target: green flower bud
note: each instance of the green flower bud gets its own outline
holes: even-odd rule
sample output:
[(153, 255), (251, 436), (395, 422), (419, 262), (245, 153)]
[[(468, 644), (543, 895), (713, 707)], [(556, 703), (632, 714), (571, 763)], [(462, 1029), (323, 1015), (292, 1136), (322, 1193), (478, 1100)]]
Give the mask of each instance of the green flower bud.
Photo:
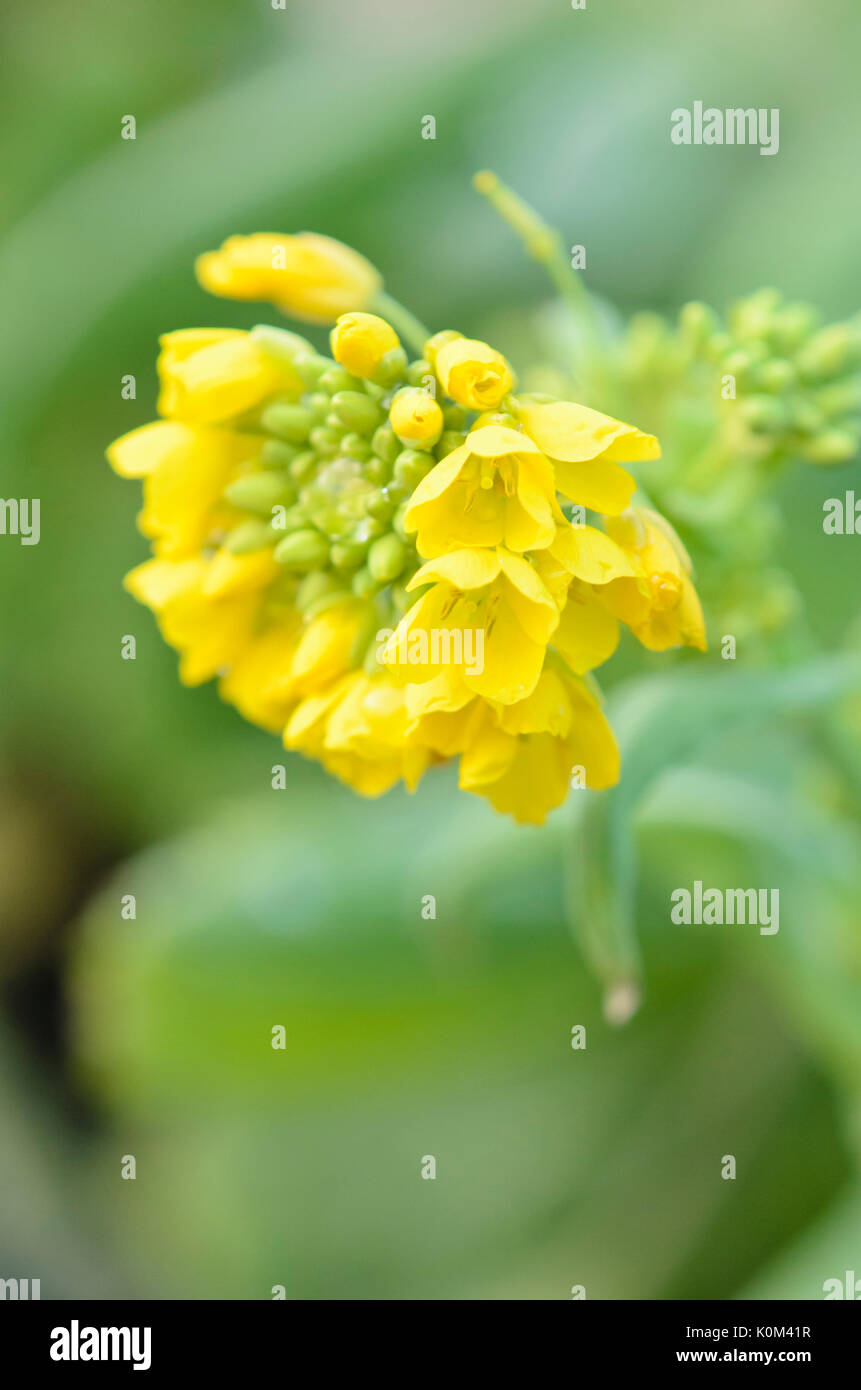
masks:
[(411, 539), (404, 526), (404, 520), (408, 504), (405, 500), (397, 509), (391, 523), (393, 532), (404, 541)]
[(315, 424), (320, 424), (325, 422), (331, 411), (331, 398), (327, 392), (317, 391), (307, 397), (307, 406), (312, 411)]
[(290, 476), (301, 486), (309, 481), (315, 474), (319, 464), (319, 460), (314, 450), (307, 450), (297, 455), (292, 461), (289, 467)]
[(334, 411), (340, 422), (350, 430), (365, 435), (372, 435), (385, 418), (384, 413), (377, 404), (363, 391), (343, 390), (333, 395), (331, 402)]
[(786, 410), (782, 403), (772, 396), (755, 395), (739, 402), (739, 409), (748, 428), (754, 433), (772, 434), (780, 432), (787, 427), (788, 419)]
[(728, 316), (728, 327), (732, 336), (743, 340), (754, 339), (765, 336), (769, 331), (781, 304), (780, 292), (772, 288), (766, 288), (731, 306)]
[(275, 560), (289, 569), (302, 572), (311, 570), (322, 569), (327, 563), (329, 556), (329, 543), (319, 531), (308, 528), (294, 532), (279, 542), (274, 551)]
[(413, 490), (405, 483), (393, 480), (385, 486), (382, 490), (387, 499), (393, 502), (396, 507), (409, 498)]
[(445, 430), (441, 436), (434, 451), (437, 459), (441, 460), (463, 444), (467, 436), (464, 431), (454, 430)]
[(401, 451), (395, 462), (393, 475), (396, 482), (403, 484), (409, 488), (410, 492), (414, 490), (435, 464), (433, 456), (426, 451), (408, 448)]
[(386, 534), (387, 528), (384, 522), (372, 517), (368, 516), (356, 523), (351, 533), (351, 539), (361, 543), (368, 543)]
[(289, 477), (282, 473), (262, 472), (240, 477), (228, 485), (224, 494), (227, 500), (235, 507), (270, 516), (273, 506), (288, 506), (295, 501), (296, 491)]
[(407, 590), (404, 580), (403, 579), (392, 586), (391, 595), (394, 604), (398, 612), (401, 616), (407, 612), (417, 600), (415, 594)]
[(333, 364), (331, 359), (311, 352), (296, 357), (292, 365), (304, 383), (312, 390), (317, 386), (322, 375), (331, 368)]
[(709, 360), (716, 362), (720, 362), (726, 354), (734, 346), (730, 334), (724, 331), (716, 331), (704, 346), (705, 353)]
[(739, 385), (743, 386), (749, 381), (752, 364), (751, 355), (743, 349), (735, 349), (726, 355), (722, 364), (722, 370), (734, 376)]
[(855, 457), (859, 447), (858, 433), (848, 429), (827, 430), (817, 437), (804, 443), (800, 450), (802, 456), (811, 462), (823, 465), (844, 463)]
[(815, 404), (828, 416), (836, 416), (855, 413), (861, 406), (861, 378), (856, 378), (836, 382), (821, 389), (813, 397)]
[(825, 415), (810, 401), (803, 398), (790, 403), (790, 414), (791, 426), (795, 431), (808, 435), (816, 435), (821, 433), (825, 426)]
[(353, 594), (360, 598), (371, 598), (384, 586), (374, 578), (367, 567), (363, 567), (354, 574), (351, 583), (351, 587)]
[(392, 466), (402, 447), (389, 424), (383, 424), (375, 431), (371, 441), (371, 446), (375, 455)]
[(694, 301), (686, 304), (680, 312), (679, 323), (682, 336), (692, 349), (703, 348), (718, 330), (718, 317), (708, 304)]
[(267, 439), (261, 447), (260, 460), (263, 467), (269, 469), (287, 469), (299, 451), (298, 446), (274, 439)]
[(314, 423), (312, 412), (302, 405), (279, 402), (270, 405), (262, 412), (261, 423), (264, 430), (290, 443), (302, 443), (307, 440)]
[(239, 555), (253, 553), (266, 548), (274, 543), (275, 537), (270, 525), (262, 521), (250, 520), (240, 524), (231, 530), (224, 543), (224, 547), (229, 553)]
[(327, 426), (317, 425), (310, 431), (309, 442), (317, 453), (325, 457), (331, 457), (337, 452), (343, 432)]
[(268, 356), (280, 361), (286, 362), (297, 370), (297, 362), (311, 359), (315, 356), (313, 347), (307, 340), (295, 333), (282, 328), (268, 325), (257, 325), (250, 330), (250, 338), (256, 342)]
[(779, 394), (787, 392), (796, 384), (797, 376), (793, 365), (785, 359), (779, 358), (773, 358), (763, 362), (754, 369), (753, 378), (759, 388), (771, 394)]
[(309, 618), (313, 618), (326, 608), (348, 596), (349, 591), (339, 577), (324, 570), (317, 570), (307, 575), (301, 582), (296, 594), (295, 603), (299, 612)]
[(796, 364), (801, 377), (812, 382), (837, 376), (859, 362), (859, 342), (856, 334), (849, 324), (832, 324), (820, 330), (801, 348), (796, 359)]
[(350, 540), (339, 540), (332, 545), (330, 556), (331, 564), (339, 571), (353, 571), (364, 563), (368, 550), (368, 544)]
[(390, 388), (403, 379), (407, 370), (408, 357), (402, 347), (399, 346), (390, 350), (383, 355), (373, 373), (372, 379), (375, 384), (385, 388)]
[(340, 453), (363, 463), (371, 457), (371, 450), (369, 441), (359, 433), (349, 432), (341, 438)]
[(815, 331), (819, 322), (819, 315), (813, 307), (802, 303), (788, 304), (773, 317), (769, 335), (771, 341), (776, 350), (787, 355), (794, 353)]
[(428, 379), (435, 380), (435, 375), (431, 365), (426, 359), (418, 359), (410, 364), (405, 374), (407, 383), (412, 386), (426, 387)]
[(308, 527), (309, 517), (304, 507), (295, 505), (273, 519), (271, 526), (276, 537), (289, 535), (297, 531)]
[(367, 499), (367, 511), (369, 515), (383, 522), (389, 520), (395, 511), (397, 503), (386, 495), (384, 489), (378, 489)]
[(353, 376), (343, 368), (334, 363), (319, 379), (319, 387), (331, 396), (340, 391), (360, 390), (362, 385), (361, 380)]
[(369, 483), (382, 485), (388, 483), (392, 476), (392, 465), (373, 454), (365, 463), (363, 469), (363, 475)]
[(465, 432), (468, 421), (468, 413), (462, 406), (453, 403), (443, 406), (443, 417), (446, 431)]

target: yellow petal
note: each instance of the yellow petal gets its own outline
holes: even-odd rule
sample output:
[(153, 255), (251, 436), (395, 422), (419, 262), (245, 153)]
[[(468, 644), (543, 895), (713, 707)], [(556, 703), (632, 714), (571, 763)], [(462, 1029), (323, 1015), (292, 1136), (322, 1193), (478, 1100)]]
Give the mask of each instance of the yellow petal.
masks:
[(462, 591), (467, 591), (482, 588), (493, 582), (500, 572), (501, 566), (500, 559), (496, 552), (485, 549), (461, 549), (431, 560), (421, 567), (406, 586), (409, 591), (435, 581), (443, 581)]
[(618, 464), (601, 459), (581, 463), (571, 463), (553, 460), (557, 487), (562, 495), (578, 505), (608, 516), (617, 515), (628, 507), (636, 489), (636, 480)]
[(186, 425), (178, 422), (160, 420), (142, 426), (120, 437), (111, 444), (106, 452), (109, 463), (116, 473), (125, 478), (142, 478), (151, 473), (173, 457), (180, 455), (184, 449), (193, 446), (197, 433)]
[(247, 237), (237, 236), (228, 239), (218, 251), (206, 253), (198, 258), (195, 268), (200, 284), (212, 293), (230, 298), (248, 300), (269, 300), (294, 317), (310, 322), (331, 323), (341, 314), (366, 307), (382, 287), (382, 280), (375, 268), (361, 255), (341, 242), (315, 233), (301, 233), (293, 236), (271, 233), (259, 233)]
[(212, 598), (251, 592), (263, 588), (284, 572), (275, 560), (271, 549), (238, 556), (221, 548), (212, 559), (202, 582), (202, 592)]
[(557, 527), (552, 549), (553, 556), (560, 560), (573, 576), (587, 583), (601, 585), (616, 579), (633, 577), (634, 571), (630, 559), (623, 548), (602, 531), (587, 525), (579, 526), (567, 525)]
[(553, 645), (574, 673), (583, 674), (605, 662), (616, 650), (619, 638), (618, 621), (600, 602), (594, 592), (578, 584), (572, 586), (558, 626), (553, 635)]
[(511, 609), (524, 631), (533, 642), (546, 645), (559, 620), (558, 607), (534, 567), (521, 557), (500, 549), (498, 553), (500, 564), (507, 582), (503, 589), (505, 602)]
[(521, 735), (537, 733), (549, 733), (557, 737), (566, 737), (571, 727), (571, 706), (564, 681), (556, 671), (545, 667), (534, 691), (525, 699), (513, 705), (506, 706), (499, 711), (498, 720), (500, 728), (510, 735)]
[(492, 624), (488, 624), (485, 635), (483, 671), (477, 672), (464, 671), (463, 678), (468, 687), (486, 699), (503, 704), (509, 704), (527, 697), (535, 687), (542, 669), (546, 648), (542, 642), (533, 641), (526, 633), (508, 603), (504, 601), (498, 605)]
[(536, 402), (527, 396), (518, 399), (516, 411), (518, 417), (541, 451), (554, 460), (576, 463), (602, 458), (609, 462), (636, 462), (660, 457), (660, 449), (657, 439), (636, 428), (586, 407), (568, 401)]
[(459, 785), (462, 790), (475, 791), (497, 781), (507, 772), (517, 752), (517, 740), (493, 725), (492, 721), (485, 721), (478, 734), (474, 735), (469, 747), (462, 753), (459, 768)]

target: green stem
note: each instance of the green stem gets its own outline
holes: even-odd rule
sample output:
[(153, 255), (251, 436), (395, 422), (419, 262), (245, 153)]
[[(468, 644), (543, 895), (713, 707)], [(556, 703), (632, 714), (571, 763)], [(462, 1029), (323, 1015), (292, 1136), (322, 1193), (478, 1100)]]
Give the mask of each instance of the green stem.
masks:
[(492, 171), (482, 171), (474, 176), (473, 185), (477, 191), (486, 197), (495, 210), (520, 238), (528, 254), (541, 265), (575, 318), (586, 325), (593, 337), (602, 336), (602, 329), (596, 314), (594, 302), (582, 279), (570, 265), (560, 233), (546, 224), (532, 207), (499, 180)]
[(388, 321), (400, 336), (420, 357), (423, 355), (424, 345), (431, 335), (430, 330), (398, 301), (383, 291), (379, 291), (374, 300), (373, 309)]

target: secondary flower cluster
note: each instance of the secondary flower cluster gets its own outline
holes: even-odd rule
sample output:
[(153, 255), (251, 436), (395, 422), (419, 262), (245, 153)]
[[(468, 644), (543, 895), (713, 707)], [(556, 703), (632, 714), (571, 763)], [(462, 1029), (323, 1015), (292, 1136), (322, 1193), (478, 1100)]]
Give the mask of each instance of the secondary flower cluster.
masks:
[[(277, 328), (180, 330), (161, 339), (159, 419), (117, 440), (107, 455), (118, 474), (143, 479), (144, 503), (138, 525), (152, 543), (152, 558), (127, 575), (127, 588), (154, 611), (165, 639), (181, 653), (180, 678), (192, 685), (217, 677), (223, 698), (365, 795), (379, 795), (401, 778), (412, 789), (430, 763), (459, 756), (460, 785), (520, 820), (539, 823), (565, 796), (573, 775), (595, 789), (618, 780), (617, 746), (587, 675), (615, 651), (621, 622), (652, 650), (704, 645), (703, 619), (683, 549), (667, 524), (654, 512), (631, 504), (635, 482), (620, 464), (657, 457), (657, 441), (634, 428), (571, 402), (516, 394), (511, 366), (491, 346), (448, 331), (431, 337), (421, 358), (410, 362), (393, 327), (383, 318), (357, 307), (340, 315), (331, 334), (332, 358), (320, 355), (304, 338)], [(331, 318), (347, 303), (367, 305), (380, 285), (375, 272), (355, 253), (319, 237), (294, 252), (294, 263), (276, 265), (277, 253), (299, 238), (236, 238), (198, 263), (205, 286), (240, 299), (265, 295), (306, 318)]]

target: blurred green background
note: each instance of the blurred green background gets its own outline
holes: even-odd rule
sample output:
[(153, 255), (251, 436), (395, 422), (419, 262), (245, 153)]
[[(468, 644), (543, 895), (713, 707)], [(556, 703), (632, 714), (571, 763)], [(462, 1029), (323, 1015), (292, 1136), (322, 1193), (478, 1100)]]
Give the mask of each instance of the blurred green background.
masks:
[[(802, 591), (818, 651), (799, 671), (759, 671), (731, 687), (691, 668), (636, 678), (625, 655), (602, 674), (625, 748), (628, 794), (609, 799), (611, 826), (577, 804), (538, 832), (512, 828), (436, 773), (418, 793), (366, 804), (292, 757), (285, 793), (269, 787), (280, 747), (205, 690), (184, 691), (150, 616), (122, 592), (121, 576), (147, 552), (134, 527), (138, 490), (109, 474), (104, 445), (154, 415), (156, 335), (195, 324), (250, 326), (264, 310), (208, 299), (191, 275), (192, 257), (236, 232), (316, 229), (354, 244), (384, 270), (388, 289), (430, 324), (490, 336), (520, 366), (533, 342), (546, 282), (469, 186), (474, 170), (490, 166), (587, 251), (590, 286), (620, 309), (674, 312), (689, 297), (723, 305), (768, 283), (841, 319), (859, 308), (860, 9), (850, 0), (729, 0), (717, 9), (680, 3), (520, 3), (290, 3), (283, 13), (263, 0), (148, 0), (143, 4), (49, 0), (0, 12), (8, 75), (0, 92), (0, 150), (7, 175), (0, 221), (1, 495), (41, 498), (41, 544), (1, 537), (0, 760), (0, 1277), (41, 1278), (43, 1297), (269, 1297), (277, 1284), (292, 1298), (567, 1298), (578, 1283), (590, 1298), (821, 1297), (823, 1281), (861, 1267), (861, 963), (857, 667), (845, 656), (858, 606), (859, 538), (822, 535), (822, 500), (861, 484), (861, 469), (793, 469), (781, 485), (780, 560)], [(588, 856), (614, 835), (637, 847), (636, 918), (648, 987), (641, 1012), (622, 1030), (603, 1022), (600, 987), (573, 938), (602, 930)], [(669, 893), (693, 881), (781, 888), (781, 933), (670, 926)], [(672, 146), (668, 113), (697, 99), (718, 106), (780, 107), (780, 152)], [(121, 895), (137, 896), (137, 920), (121, 919)], [(137, 141), (119, 139), (123, 115), (136, 116)], [(137, 376), (137, 400), (120, 399), (123, 374)], [(436, 896), (437, 920), (421, 920), (421, 896)], [(615, 841), (604, 890), (618, 895)], [(119, 659), (126, 633), (137, 636), (137, 660)], [(726, 1153), (737, 1156), (737, 1181), (719, 1177)], [(436, 116), (437, 140), (419, 138), (423, 115)], [(587, 1027), (586, 1051), (570, 1048), (573, 1025)], [(426, 1154), (437, 1157), (437, 1181), (419, 1176)], [(287, 1028), (285, 1051), (269, 1046), (274, 1024)], [(137, 1159), (135, 1182), (120, 1178), (126, 1154)]]

